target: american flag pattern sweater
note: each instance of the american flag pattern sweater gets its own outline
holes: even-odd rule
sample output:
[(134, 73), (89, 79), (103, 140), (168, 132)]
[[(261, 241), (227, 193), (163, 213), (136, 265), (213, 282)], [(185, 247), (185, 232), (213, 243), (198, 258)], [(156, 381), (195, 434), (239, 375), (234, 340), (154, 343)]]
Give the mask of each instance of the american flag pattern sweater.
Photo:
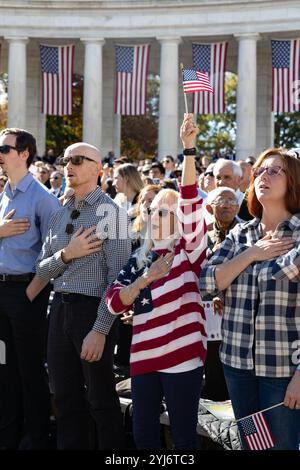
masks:
[(199, 289), (199, 278), (202, 267), (206, 259), (207, 236), (205, 223), (203, 215), (202, 200), (198, 195), (196, 185), (180, 187), (180, 195), (177, 214), (179, 222), (181, 237), (176, 243), (174, 249), (174, 259), (169, 273), (162, 278), (152, 283), (140, 292), (133, 305), (125, 306), (121, 301), (119, 293), (121, 289), (133, 283), (161, 254), (165, 254), (167, 250), (152, 252), (148, 265), (138, 269), (136, 256), (132, 255), (127, 264), (120, 272), (118, 277), (107, 291), (106, 301), (109, 309), (113, 314), (121, 314), (130, 310), (134, 310), (133, 323), (133, 333), (130, 362), (131, 368), (131, 376), (158, 371), (174, 372), (190, 370), (204, 363), (206, 355), (206, 345), (205, 316)]

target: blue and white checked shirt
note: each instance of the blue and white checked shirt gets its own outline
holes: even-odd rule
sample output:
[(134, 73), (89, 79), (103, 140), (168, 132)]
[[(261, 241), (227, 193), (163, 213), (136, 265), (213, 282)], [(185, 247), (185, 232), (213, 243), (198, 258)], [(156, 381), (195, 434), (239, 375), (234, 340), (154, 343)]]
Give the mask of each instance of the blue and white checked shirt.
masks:
[(36, 260), (41, 250), (44, 239), (45, 240), (50, 220), (53, 214), (61, 207), (57, 198), (49, 192), (47, 188), (33, 177), (32, 173), (28, 173), (18, 183), (13, 191), (8, 183), (6, 183), (4, 190), (0, 195), (0, 223), (12, 209), (16, 209), (13, 218), (27, 218), (30, 223), (30, 227), (25, 233), (0, 239), (0, 274), (17, 275), (27, 273), (35, 272), (35, 266)]
[[(105, 302), (106, 291), (108, 286), (114, 281), (122, 268), (127, 262), (131, 253), (131, 241), (128, 235), (128, 220), (126, 212), (120, 208), (98, 187), (79, 202), (77, 209), (81, 212), (77, 219), (71, 220), (71, 212), (75, 209), (74, 196), (54, 215), (51, 221), (47, 237), (37, 262), (37, 273), (40, 278), (47, 280), (54, 278), (54, 288), (55, 292), (77, 293), (101, 298), (98, 310), (98, 314), (93, 329), (107, 335), (116, 317), (109, 312)], [(65, 230), (68, 223), (72, 223), (74, 227), (74, 234), (82, 226), (86, 229), (96, 225), (100, 238), (106, 238), (100, 251), (84, 257), (74, 259), (71, 263), (65, 264), (61, 258), (61, 250), (68, 245), (72, 236), (67, 234)]]
[[(296, 351), (300, 346), (300, 278), (299, 274), (300, 264), (300, 214), (295, 214), (289, 219), (278, 225), (275, 235), (276, 238), (293, 237), (296, 242), (294, 248), (285, 255), (278, 258), (265, 261), (252, 263), (239, 275), (225, 291), (225, 303), (222, 324), (222, 341), (220, 352), (221, 361), (225, 364), (238, 369), (255, 369), (255, 375), (269, 377), (291, 377), (295, 371), (296, 365)], [(210, 259), (202, 270), (200, 281), (201, 295), (210, 294), (215, 295), (218, 291), (216, 287), (215, 272), (216, 266), (224, 263), (241, 253), (262, 237), (260, 220), (256, 218), (243, 224), (239, 224), (231, 230), (219, 249)]]

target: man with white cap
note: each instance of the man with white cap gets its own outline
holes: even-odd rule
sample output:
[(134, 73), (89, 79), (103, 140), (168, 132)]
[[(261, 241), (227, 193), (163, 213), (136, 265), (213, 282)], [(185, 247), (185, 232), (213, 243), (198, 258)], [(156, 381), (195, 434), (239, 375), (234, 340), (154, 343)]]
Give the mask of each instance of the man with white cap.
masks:
[(101, 165), (101, 156), (99, 150), (93, 146), (82, 142), (68, 146), (60, 162), (64, 167), (67, 186), (73, 189), (74, 193), (52, 219), (46, 240), (37, 263), (37, 273), (43, 280), (54, 278), (54, 287), (55, 293), (51, 308), (48, 344), (48, 362), (50, 382), (54, 395), (54, 402), (57, 413), (57, 444), (59, 449), (103, 449), (122, 448), (124, 444), (122, 421), (119, 400), (114, 388), (113, 358), (116, 335), (114, 316), (109, 313), (105, 303), (105, 292), (129, 257), (131, 250), (131, 245), (127, 229), (127, 215), (96, 185)]

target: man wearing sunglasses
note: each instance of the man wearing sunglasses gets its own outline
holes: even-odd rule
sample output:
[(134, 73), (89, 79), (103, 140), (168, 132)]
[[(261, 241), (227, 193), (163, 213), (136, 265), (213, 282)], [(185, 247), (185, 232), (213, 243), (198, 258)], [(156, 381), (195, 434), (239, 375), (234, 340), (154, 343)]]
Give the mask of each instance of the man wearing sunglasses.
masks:
[(175, 165), (174, 159), (171, 155), (167, 155), (163, 160), (162, 163), (165, 169), (165, 179), (167, 179), (171, 178), (171, 173), (176, 170)]
[[(106, 289), (114, 280), (131, 253), (131, 242), (127, 234), (127, 215), (97, 185), (98, 176), (101, 169), (101, 156), (97, 147), (84, 143), (76, 143), (67, 148), (60, 163), (63, 167), (67, 186), (73, 189), (74, 193), (52, 219), (47, 238), (37, 264), (37, 272), (45, 281), (54, 278), (55, 295), (51, 306), (48, 346), (48, 363), (50, 379), (53, 388), (55, 407), (57, 411), (57, 445), (59, 449), (94, 449), (96, 444), (99, 449), (121, 449), (124, 445), (122, 419), (118, 397), (115, 390), (113, 371), (113, 357), (117, 331), (114, 322), (115, 317), (109, 312), (105, 302)], [(104, 241), (99, 239), (98, 227), (104, 220), (109, 228), (109, 235)], [(97, 438), (93, 433), (96, 426)], [(123, 229), (122, 237), (118, 233)], [(113, 227), (118, 228), (113, 234)]]
[(4, 129), (0, 134), (0, 166), (9, 179), (0, 197), (0, 340), (4, 342), (6, 349), (6, 362), (0, 366), (0, 448), (9, 449), (41, 449), (47, 446), (50, 403), (49, 389), (44, 366), (46, 338), (46, 316), (50, 287), (35, 275), (35, 263), (46, 235), (50, 218), (60, 207), (58, 200), (32, 176), (28, 169), (36, 154), (36, 141), (32, 134), (22, 129)]
[(50, 183), (51, 187), (50, 192), (56, 196), (58, 198), (62, 196), (63, 195), (62, 184), (63, 180), (63, 176), (59, 171), (55, 171), (51, 173), (50, 178)]

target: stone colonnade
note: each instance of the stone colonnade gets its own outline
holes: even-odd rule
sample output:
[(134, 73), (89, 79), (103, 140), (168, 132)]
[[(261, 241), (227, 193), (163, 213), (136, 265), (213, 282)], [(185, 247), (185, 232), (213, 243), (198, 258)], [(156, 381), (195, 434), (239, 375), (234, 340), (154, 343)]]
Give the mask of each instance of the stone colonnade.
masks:
[[(113, 148), (118, 155), (120, 138), (120, 118), (113, 113), (114, 73), (114, 53), (111, 43), (109, 65), (103, 59), (107, 42), (103, 37), (91, 38), (82, 37), (79, 42), (84, 49), (83, 58), (84, 65), (81, 72), (84, 76), (83, 131), (83, 140), (95, 145), (102, 149), (104, 153)], [(260, 39), (259, 34), (251, 33), (235, 35), (231, 42), (237, 49), (237, 65), (236, 70), (238, 74), (237, 109), (237, 158), (245, 158), (249, 155), (254, 155), (263, 148), (272, 144), (272, 124), (270, 108), (263, 112), (269, 116), (267, 137), (259, 136), (261, 142), (257, 142), (258, 119), (257, 114), (257, 91), (258, 73), (262, 74), (262, 67), (257, 71), (257, 45)], [(158, 150), (160, 159), (167, 154), (176, 155), (180, 150), (180, 143), (178, 139), (178, 128), (183, 109), (179, 101), (179, 48), (183, 41), (182, 37), (156, 37), (155, 42), (160, 51), (156, 61), (160, 64), (157, 71), (160, 76), (160, 98), (159, 137)], [(8, 110), (8, 126), (30, 128), (30, 122), (33, 118), (30, 114), (31, 104), (26, 96), (28, 90), (27, 57), (27, 46), (30, 41), (29, 37), (17, 37), (5, 36), (8, 48), (9, 101)], [(38, 136), (39, 150), (44, 152), (45, 130), (45, 118), (40, 114), (37, 119), (39, 125)], [(266, 105), (270, 106), (270, 97), (264, 101)], [(32, 101), (38, 90), (31, 94)], [(201, 37), (197, 42), (206, 42)], [(61, 44), (66, 43), (62, 39)], [(128, 39), (127, 44), (132, 43)], [(110, 110), (108, 105), (110, 99)], [(266, 89), (264, 95), (268, 93)]]

